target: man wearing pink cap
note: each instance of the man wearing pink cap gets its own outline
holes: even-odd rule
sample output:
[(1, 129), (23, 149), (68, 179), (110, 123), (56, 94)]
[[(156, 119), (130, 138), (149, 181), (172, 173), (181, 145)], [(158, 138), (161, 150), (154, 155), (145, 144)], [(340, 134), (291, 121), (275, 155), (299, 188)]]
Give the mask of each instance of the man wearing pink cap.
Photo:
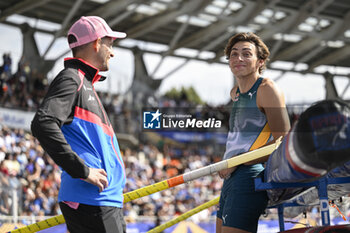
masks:
[(122, 211), (123, 201), (123, 190), (126, 178), (123, 163), (115, 133), (93, 85), (96, 81), (101, 81), (106, 78), (100, 75), (98, 71), (107, 71), (109, 67), (109, 59), (114, 56), (113, 51), (113, 41), (117, 38), (126, 38), (126, 33), (113, 31), (102, 18), (95, 16), (80, 17), (81, 18), (73, 24), (68, 33), (68, 42), (73, 54), (73, 58), (66, 58), (64, 62), (64, 68), (52, 82), (47, 93), (34, 118), (31, 127), (33, 135), (38, 139), (45, 150), (55, 162), (62, 168), (61, 183), (58, 200), (68, 228), (70, 233), (91, 232), (101, 232), (126, 233), (126, 228)]

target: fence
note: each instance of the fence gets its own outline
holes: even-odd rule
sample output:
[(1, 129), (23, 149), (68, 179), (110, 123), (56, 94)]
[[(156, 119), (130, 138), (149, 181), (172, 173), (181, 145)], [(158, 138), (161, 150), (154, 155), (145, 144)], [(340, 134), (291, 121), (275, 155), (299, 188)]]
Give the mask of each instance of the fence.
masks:
[(18, 217), (21, 212), (22, 212), (23, 200), (22, 186), (19, 180), (14, 176), (6, 176), (2, 173), (0, 173), (0, 222), (2, 222), (4, 218), (10, 216), (13, 222), (18, 222)]

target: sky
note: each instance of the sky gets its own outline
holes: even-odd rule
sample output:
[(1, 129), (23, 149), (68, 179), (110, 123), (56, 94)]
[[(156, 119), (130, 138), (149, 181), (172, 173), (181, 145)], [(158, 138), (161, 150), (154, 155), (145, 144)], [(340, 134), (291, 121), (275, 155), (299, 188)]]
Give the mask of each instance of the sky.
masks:
[[(192, 87), (196, 90), (202, 100), (212, 105), (227, 104), (230, 100), (229, 94), (233, 84), (233, 77), (228, 65), (220, 64), (208, 64), (204, 62), (196, 61), (189, 61), (185, 66), (165, 78), (158, 91), (159, 96), (173, 88)], [(263, 75), (274, 80), (277, 79), (276, 83), (284, 93), (287, 104), (308, 104), (325, 98), (325, 83), (323, 77), (319, 75), (304, 75), (294, 72), (287, 72), (280, 77), (283, 72), (271, 70), (266, 70)], [(133, 78), (133, 71), (134, 67), (133, 56), (130, 50), (119, 48), (114, 48), (115, 57), (110, 60), (110, 70), (103, 74), (109, 78), (104, 82), (98, 83), (96, 87), (97, 90), (123, 94), (130, 88)], [(4, 24), (0, 24), (0, 54), (6, 53), (10, 53), (13, 61), (12, 70), (14, 73), (17, 68), (17, 64), (22, 53), (22, 35), (18, 28), (10, 26)], [(183, 62), (183, 59), (171, 57), (167, 57), (159, 70), (155, 73), (154, 78), (157, 79), (163, 78), (171, 70)], [(47, 59), (52, 59), (69, 50), (69, 48), (65, 38), (59, 38), (54, 44), (47, 55)], [(43, 54), (54, 36), (36, 32), (35, 37), (40, 53)], [(144, 55), (148, 73), (152, 74), (161, 57), (159, 55), (149, 54)], [(335, 84), (340, 95), (348, 83), (348, 78), (342, 77), (335, 77)], [(53, 69), (48, 75), (49, 80), (52, 80), (55, 76), (63, 67), (63, 58), (57, 61)], [(133, 43), (141, 48), (146, 48), (152, 46), (147, 43), (137, 43), (129, 39), (125, 39), (119, 43), (129, 45)], [(272, 65), (276, 67), (281, 67), (291, 65), (283, 62), (276, 62)], [(350, 99), (350, 90), (345, 93), (345, 99)], [(70, 51), (65, 57), (71, 57)], [(345, 73), (350, 73), (348, 69)]]

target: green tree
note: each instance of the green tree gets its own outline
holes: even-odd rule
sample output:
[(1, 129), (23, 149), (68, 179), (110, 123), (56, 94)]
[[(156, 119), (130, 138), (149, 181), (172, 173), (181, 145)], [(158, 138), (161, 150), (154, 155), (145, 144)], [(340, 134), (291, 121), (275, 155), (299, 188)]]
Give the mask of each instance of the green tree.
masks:
[(173, 88), (167, 92), (165, 94), (166, 97), (177, 100), (186, 100), (192, 103), (197, 104), (204, 104), (204, 103), (199, 96), (193, 87), (192, 86), (188, 88), (182, 87), (180, 91), (179, 89)]

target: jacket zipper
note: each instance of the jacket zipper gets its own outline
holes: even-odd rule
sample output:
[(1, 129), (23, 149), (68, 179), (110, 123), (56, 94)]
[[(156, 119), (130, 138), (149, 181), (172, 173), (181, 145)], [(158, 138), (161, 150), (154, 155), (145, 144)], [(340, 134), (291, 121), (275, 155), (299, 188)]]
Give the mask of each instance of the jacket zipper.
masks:
[(95, 90), (94, 86), (92, 85), (95, 96), (99, 104), (101, 110), (103, 114), (106, 124), (109, 126), (109, 120), (108, 122), (107, 117), (103, 107)]

